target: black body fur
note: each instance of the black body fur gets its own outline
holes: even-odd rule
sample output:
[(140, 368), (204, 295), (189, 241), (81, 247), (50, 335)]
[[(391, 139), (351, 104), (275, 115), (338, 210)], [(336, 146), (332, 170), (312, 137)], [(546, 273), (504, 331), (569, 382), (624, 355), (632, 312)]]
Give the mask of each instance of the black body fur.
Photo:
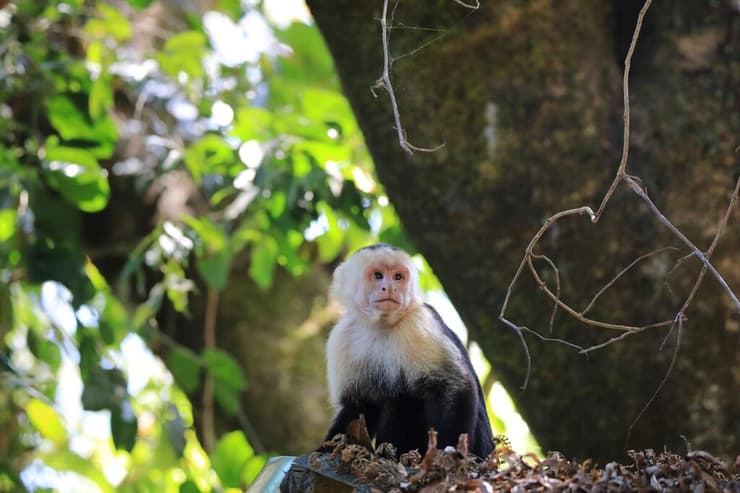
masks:
[(465, 348), (462, 343), (431, 306), (425, 305), (426, 309), (431, 310), (439, 327), (453, 344), (449, 347), (458, 351), (463, 365), (451, 363), (413, 381), (409, 381), (403, 373), (397, 384), (391, 385), (382, 378), (382, 372), (369, 372), (366, 379), (343, 394), (340, 400), (341, 407), (330, 428), (326, 440), (331, 439), (336, 434), (345, 432), (349, 423), (363, 413), (365, 417), (370, 436), (376, 438), (376, 445), (387, 441), (395, 446), (399, 454), (415, 449), (423, 454), (427, 450), (429, 428), (434, 428), (438, 432), (437, 447), (456, 446), (460, 434), (467, 433), (469, 438), (469, 451), (484, 459), (493, 451), (494, 445), (483, 393)]

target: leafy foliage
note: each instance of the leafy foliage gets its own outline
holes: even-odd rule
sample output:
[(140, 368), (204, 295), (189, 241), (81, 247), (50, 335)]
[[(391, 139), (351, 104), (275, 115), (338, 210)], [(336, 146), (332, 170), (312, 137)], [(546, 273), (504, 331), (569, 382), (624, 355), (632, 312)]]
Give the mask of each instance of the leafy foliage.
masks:
[[(50, 487), (37, 472), (50, 469), (84, 477), (103, 491), (208, 491), (215, 487), (235, 488), (250, 482), (264, 462), (240, 431), (221, 436), (209, 458), (194, 433), (192, 406), (185, 393), (199, 392), (204, 377), (214, 381), (215, 403), (227, 415), (237, 414), (248, 377), (229, 353), (209, 346), (201, 355), (160, 337), (157, 315), (165, 301), (176, 311), (189, 316), (188, 303), (200, 284), (215, 292), (225, 289), (236, 258), (248, 258), (249, 275), (259, 287), (270, 287), (277, 268), (296, 276), (306, 273), (314, 262), (332, 263), (342, 252), (381, 238), (404, 241), (398, 221), (372, 176), (372, 166), (349, 105), (340, 92), (332, 61), (315, 26), (299, 23), (283, 28), (272, 26), (262, 12), (232, 0), (219, 1), (220, 12), (187, 12), (185, 29), (170, 33), (162, 43), (137, 42), (137, 21), (150, 15), (153, 1), (14, 0), (0, 7), (0, 302), (0, 403), (0, 427), (9, 433), (0, 437), (0, 492)], [(110, 208), (126, 179), (134, 179), (142, 202), (146, 192), (167, 176), (186, 176), (196, 192), (198, 207), (157, 221), (132, 250), (117, 279), (106, 278), (83, 231), (83, 218)], [(167, 343), (167, 369), (142, 346), (142, 339)], [(226, 50), (219, 31), (240, 32), (247, 44)], [(152, 373), (142, 380), (131, 355), (146, 359)], [(78, 375), (82, 386), (78, 400), (66, 385)], [(71, 443), (82, 438), (95, 444), (83, 450)], [(103, 431), (91, 433), (89, 423), (103, 421)], [(121, 286), (134, 285), (143, 296), (134, 296)], [(129, 151), (131, 142), (144, 142), (138, 151)], [(125, 464), (113, 475), (110, 464)]]

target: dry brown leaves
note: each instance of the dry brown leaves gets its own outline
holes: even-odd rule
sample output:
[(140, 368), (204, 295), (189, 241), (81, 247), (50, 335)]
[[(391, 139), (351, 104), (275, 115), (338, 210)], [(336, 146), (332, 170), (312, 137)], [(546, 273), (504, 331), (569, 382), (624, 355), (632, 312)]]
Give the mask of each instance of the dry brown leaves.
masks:
[(558, 452), (551, 452), (544, 460), (532, 455), (519, 455), (512, 451), (504, 438), (497, 438), (497, 448), (488, 458), (482, 459), (468, 453), (467, 436), (462, 435), (456, 448), (437, 449), (436, 434), (432, 429), (429, 434), (429, 446), (423, 457), (416, 451), (404, 454), (397, 460), (394, 448), (388, 444), (382, 444), (373, 451), (367, 444), (358, 444), (356, 438), (339, 435), (326, 444), (330, 450), (328, 462), (335, 471), (350, 475), (366, 488), (357, 490), (370, 493), (389, 492), (437, 493), (448, 492), (489, 493), (496, 491), (528, 492), (561, 491), (625, 492), (636, 491), (687, 492), (740, 492), (740, 455), (731, 468), (707, 452), (695, 451), (682, 455), (666, 452), (657, 453), (652, 450), (629, 451), (630, 465), (611, 462), (599, 468), (588, 460), (582, 462), (570, 461)]

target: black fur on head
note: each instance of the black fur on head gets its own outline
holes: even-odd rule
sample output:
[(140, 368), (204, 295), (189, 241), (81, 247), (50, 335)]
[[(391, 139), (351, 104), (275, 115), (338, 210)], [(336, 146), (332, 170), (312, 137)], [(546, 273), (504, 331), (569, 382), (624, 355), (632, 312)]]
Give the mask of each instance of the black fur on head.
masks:
[(401, 249), (392, 245), (384, 243), (378, 243), (376, 244), (367, 246), (359, 249), (358, 251), (369, 250), (375, 250), (385, 248), (390, 249), (394, 251), (400, 251)]

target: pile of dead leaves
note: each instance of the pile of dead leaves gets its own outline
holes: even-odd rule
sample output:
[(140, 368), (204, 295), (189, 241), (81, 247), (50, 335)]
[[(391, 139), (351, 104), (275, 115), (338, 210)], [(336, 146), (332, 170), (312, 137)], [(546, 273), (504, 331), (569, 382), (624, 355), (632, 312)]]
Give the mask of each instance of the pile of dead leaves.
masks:
[(339, 435), (325, 445), (325, 453), (315, 453), (309, 460), (317, 470), (329, 468), (335, 473), (351, 478), (356, 490), (369, 492), (418, 493), (514, 491), (587, 491), (622, 492), (633, 491), (740, 492), (740, 458), (731, 468), (706, 452), (696, 451), (678, 455), (666, 451), (657, 453), (652, 450), (628, 452), (631, 462), (625, 465), (613, 462), (597, 468), (589, 461), (579, 463), (568, 460), (559, 453), (550, 453), (544, 460), (532, 455), (520, 456), (512, 451), (504, 439), (498, 441), (496, 450), (484, 461), (468, 453), (467, 437), (462, 435), (456, 448), (437, 449), (436, 432), (430, 431), (428, 449), (424, 456), (416, 452), (406, 453), (397, 458), (392, 446), (383, 443), (374, 450), (366, 434)]

